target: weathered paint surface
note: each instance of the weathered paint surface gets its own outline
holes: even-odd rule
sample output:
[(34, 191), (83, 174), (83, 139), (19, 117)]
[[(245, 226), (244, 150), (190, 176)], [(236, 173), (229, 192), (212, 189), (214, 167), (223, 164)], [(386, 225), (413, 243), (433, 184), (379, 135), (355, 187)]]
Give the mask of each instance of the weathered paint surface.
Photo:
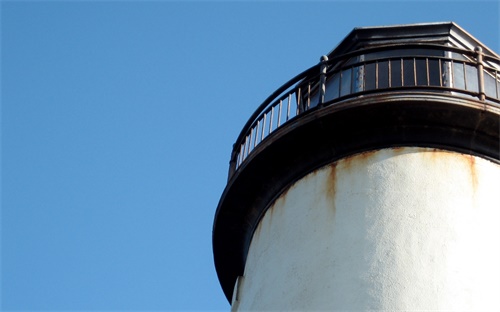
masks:
[(439, 150), (407, 147), (369, 152), (347, 158), (313, 172), (300, 180), (278, 198), (263, 218), (254, 234), (246, 262), (245, 272), (238, 285), (238, 296), (233, 296), (233, 310), (429, 310), (500, 311), (500, 166), (482, 158)]

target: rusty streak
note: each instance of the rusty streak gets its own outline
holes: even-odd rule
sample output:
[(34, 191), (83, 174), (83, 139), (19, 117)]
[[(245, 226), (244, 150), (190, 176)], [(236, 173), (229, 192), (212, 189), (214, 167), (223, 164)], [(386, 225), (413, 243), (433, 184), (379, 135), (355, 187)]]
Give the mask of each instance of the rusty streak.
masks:
[(327, 188), (326, 192), (327, 198), (331, 204), (333, 214), (335, 215), (336, 211), (335, 201), (336, 197), (336, 181), (337, 177), (336, 176), (337, 162), (335, 162), (330, 165), (329, 175), (327, 181), (326, 188)]

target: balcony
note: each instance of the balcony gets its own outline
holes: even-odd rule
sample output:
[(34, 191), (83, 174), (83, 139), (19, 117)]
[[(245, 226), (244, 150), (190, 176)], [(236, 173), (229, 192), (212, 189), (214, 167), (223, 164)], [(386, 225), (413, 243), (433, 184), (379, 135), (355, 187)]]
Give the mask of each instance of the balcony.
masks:
[(243, 128), (235, 144), (232, 156), (230, 174), (234, 173), (245, 161), (252, 152), (273, 133), (290, 121), (313, 109), (318, 109), (355, 98), (390, 92), (421, 93), (447, 93), (458, 97), (473, 98), (495, 105), (500, 105), (500, 59), (483, 54), (480, 46), (473, 51), (447, 46), (428, 44), (409, 44), (404, 45), (390, 45), (356, 51), (330, 59), (323, 57), (321, 62), (296, 76), (281, 87), (261, 104)]

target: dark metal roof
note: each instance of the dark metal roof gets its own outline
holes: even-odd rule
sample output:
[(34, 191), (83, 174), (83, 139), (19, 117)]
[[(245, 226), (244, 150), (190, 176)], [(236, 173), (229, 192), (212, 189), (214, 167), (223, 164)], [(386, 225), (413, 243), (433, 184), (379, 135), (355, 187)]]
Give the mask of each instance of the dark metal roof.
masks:
[(428, 23), (367, 27), (358, 27), (353, 29), (338, 45), (338, 46), (327, 54), (330, 59), (336, 56), (342, 55), (356, 50), (390, 44), (421, 43), (447, 45), (469, 50), (473, 50), (478, 46), (482, 47), (484, 55), (500, 58), (499, 55), (490, 49), (454, 22), (440, 22), (436, 23)]

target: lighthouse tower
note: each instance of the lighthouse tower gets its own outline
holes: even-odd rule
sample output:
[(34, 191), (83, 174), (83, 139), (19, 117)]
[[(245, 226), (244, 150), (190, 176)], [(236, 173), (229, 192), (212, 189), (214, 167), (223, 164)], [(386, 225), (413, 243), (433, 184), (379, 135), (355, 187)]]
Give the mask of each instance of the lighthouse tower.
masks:
[(451, 22), (362, 28), (356, 28), (330, 53), (322, 57), (318, 64), (298, 75), (269, 96), (244, 126), (234, 145), (230, 161), (229, 179), (216, 211), (213, 232), (213, 246), (215, 265), (222, 288), (233, 310), (397, 310), (500, 311), (500, 57), (457, 25)]

